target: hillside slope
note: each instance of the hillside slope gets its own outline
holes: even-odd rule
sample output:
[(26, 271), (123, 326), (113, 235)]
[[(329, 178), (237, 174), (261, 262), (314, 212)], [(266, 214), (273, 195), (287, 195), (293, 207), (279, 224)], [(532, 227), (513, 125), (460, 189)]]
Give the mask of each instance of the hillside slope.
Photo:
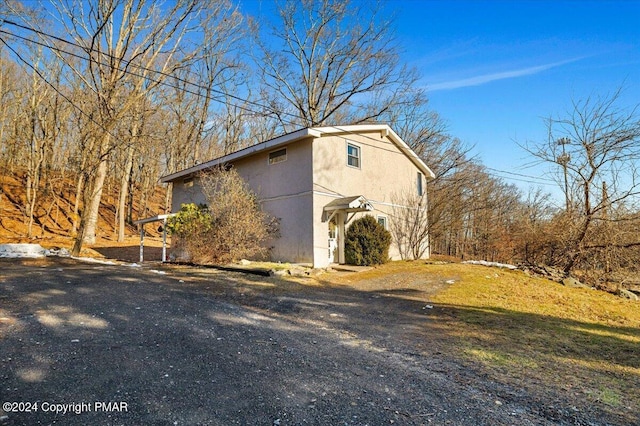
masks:
[[(31, 239), (28, 235), (27, 228), (28, 216), (26, 212), (26, 178), (24, 173), (17, 172), (10, 174), (0, 174), (0, 243), (23, 243), (27, 242), (38, 243), (45, 247), (71, 247), (73, 243), (72, 227), (75, 198), (75, 182), (61, 176), (53, 176), (42, 186), (34, 216)], [(128, 246), (139, 244), (139, 233), (136, 225), (128, 224), (126, 230), (126, 242), (117, 243), (116, 215), (118, 198), (117, 184), (107, 183), (104, 188), (100, 210), (96, 243), (93, 247)], [(148, 217), (163, 213), (165, 189), (158, 186), (153, 195), (146, 203), (146, 207), (141, 207), (142, 198), (139, 192), (133, 194), (133, 220), (143, 217)], [(156, 245), (160, 234), (155, 226), (147, 225), (145, 229), (149, 245)]]

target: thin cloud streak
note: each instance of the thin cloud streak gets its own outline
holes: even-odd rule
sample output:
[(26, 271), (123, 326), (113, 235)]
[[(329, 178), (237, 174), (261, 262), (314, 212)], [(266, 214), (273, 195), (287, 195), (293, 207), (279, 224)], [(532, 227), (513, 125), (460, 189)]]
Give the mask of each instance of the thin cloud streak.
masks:
[(431, 92), (443, 90), (449, 90), (472, 86), (476, 86), (499, 80), (514, 78), (535, 74), (563, 65), (577, 61), (585, 57), (580, 57), (572, 59), (554, 63), (515, 70), (489, 74), (458, 80), (434, 84), (432, 85), (427, 85), (427, 90)]

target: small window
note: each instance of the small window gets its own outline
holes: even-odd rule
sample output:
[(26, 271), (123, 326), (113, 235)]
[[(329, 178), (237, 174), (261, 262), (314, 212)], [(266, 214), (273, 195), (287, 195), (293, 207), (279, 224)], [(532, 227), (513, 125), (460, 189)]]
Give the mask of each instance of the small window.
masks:
[(269, 153), (269, 158), (268, 163), (270, 164), (274, 164), (286, 161), (287, 157), (287, 150), (286, 148), (282, 148), (282, 149), (275, 151)]
[(377, 220), (379, 224), (380, 224), (385, 228), (383, 229), (388, 229), (387, 226), (387, 217), (383, 216), (377, 216)]
[(360, 168), (360, 147), (357, 146), (350, 143), (348, 143), (347, 146), (347, 162), (348, 166), (354, 167), (356, 168)]
[(423, 176), (421, 172), (418, 172), (417, 175), (417, 194), (420, 196), (422, 196), (424, 192), (423, 191)]
[(183, 180), (183, 185), (186, 189), (187, 188), (193, 187), (194, 183), (194, 181), (193, 177), (188, 177)]

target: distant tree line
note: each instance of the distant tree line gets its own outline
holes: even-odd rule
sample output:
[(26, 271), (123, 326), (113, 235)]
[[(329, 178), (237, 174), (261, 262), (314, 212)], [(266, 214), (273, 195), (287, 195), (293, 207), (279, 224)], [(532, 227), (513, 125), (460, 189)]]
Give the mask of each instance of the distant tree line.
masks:
[[(43, 3), (9, 0), (0, 5), (0, 174), (18, 174), (25, 187), (20, 204), (31, 237), (36, 219), (40, 223), (55, 212), (63, 178), (76, 182), (65, 230), (75, 241), (74, 252), (94, 240), (104, 185), (118, 189), (117, 219), (113, 227), (121, 241), (133, 219), (133, 203), (139, 204), (140, 215), (159, 214), (145, 208), (159, 177), (302, 127), (381, 122), (389, 124), (437, 174), (422, 198), (398, 193), (395, 201), (412, 202), (415, 209), (395, 212), (400, 225), (393, 231), (404, 243), (404, 257), (416, 257), (427, 247), (434, 253), (460, 258), (553, 264), (568, 272), (590, 269), (609, 277), (617, 271), (637, 268), (639, 254), (638, 159), (638, 115), (617, 106), (618, 96), (575, 102), (567, 116), (548, 120), (549, 140), (525, 147), (535, 158), (556, 166), (559, 186), (566, 193), (566, 205), (556, 207), (542, 190), (526, 194), (493, 174), (470, 154), (471, 148), (448, 132), (445, 121), (431, 109), (418, 72), (402, 62), (388, 13), (376, 2), (351, 2), (346, 0), (284, 1), (278, 4), (278, 14), (264, 18), (243, 15), (232, 0), (177, 0), (166, 3), (148, 0), (52, 0)], [(171, 188), (166, 188), (166, 209), (170, 204)]]

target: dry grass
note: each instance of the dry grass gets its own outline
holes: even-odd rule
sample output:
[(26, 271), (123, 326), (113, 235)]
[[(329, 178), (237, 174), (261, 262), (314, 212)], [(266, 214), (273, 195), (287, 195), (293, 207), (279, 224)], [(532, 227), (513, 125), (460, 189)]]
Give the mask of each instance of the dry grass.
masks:
[[(545, 279), (530, 277), (521, 272), (463, 264), (426, 264), (422, 262), (395, 262), (355, 276), (343, 275), (330, 280), (335, 285), (346, 285), (366, 292), (380, 287), (386, 275), (388, 289), (399, 286), (418, 289), (427, 283), (440, 285), (439, 290), (424, 299), (435, 306), (429, 313), (444, 338), (431, 340), (428, 345), (439, 346), (438, 350), (458, 353), (470, 365), (486, 370), (489, 379), (538, 392), (546, 389), (591, 403), (598, 403), (624, 415), (635, 416), (640, 408), (640, 331), (640, 303), (626, 300), (601, 291), (569, 288)], [(398, 284), (398, 276), (406, 277)], [(412, 293), (413, 299), (420, 294)]]
[[(54, 174), (51, 177), (55, 191), (40, 191), (39, 202), (35, 212), (32, 238), (27, 238), (27, 217), (24, 212), (25, 200), (25, 170), (18, 170), (13, 174), (0, 174), (0, 244), (9, 243), (36, 243), (46, 248), (58, 247), (71, 248), (74, 242), (71, 233), (73, 218), (72, 212), (75, 199), (75, 182), (70, 176), (64, 177)], [(116, 207), (118, 200), (117, 184), (112, 181), (105, 185), (100, 208), (98, 223), (97, 240), (93, 247), (98, 248), (113, 248), (114, 253), (119, 252), (115, 248), (139, 246), (139, 235), (137, 226), (129, 224), (126, 228), (126, 242), (117, 242)], [(145, 213), (135, 197), (133, 218), (150, 217), (164, 212), (164, 189), (158, 186), (148, 202)], [(146, 225), (146, 241), (150, 247), (160, 245), (160, 233), (157, 229), (159, 222)], [(101, 253), (85, 246), (81, 255), (99, 257)]]

